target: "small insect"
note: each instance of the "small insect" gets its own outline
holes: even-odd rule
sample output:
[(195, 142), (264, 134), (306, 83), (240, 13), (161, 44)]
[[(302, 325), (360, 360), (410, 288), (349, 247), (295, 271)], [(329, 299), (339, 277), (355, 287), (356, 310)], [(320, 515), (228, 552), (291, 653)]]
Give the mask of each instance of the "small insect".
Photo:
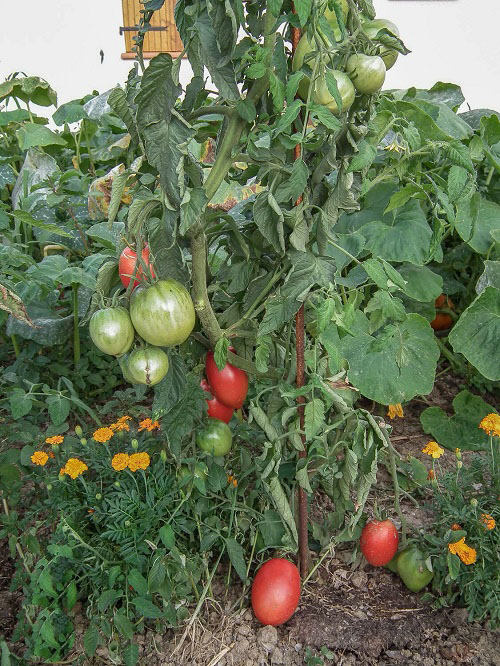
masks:
[(101, 64), (103, 64), (104, 58), (104, 52), (101, 48), (100, 53), (100, 60)]

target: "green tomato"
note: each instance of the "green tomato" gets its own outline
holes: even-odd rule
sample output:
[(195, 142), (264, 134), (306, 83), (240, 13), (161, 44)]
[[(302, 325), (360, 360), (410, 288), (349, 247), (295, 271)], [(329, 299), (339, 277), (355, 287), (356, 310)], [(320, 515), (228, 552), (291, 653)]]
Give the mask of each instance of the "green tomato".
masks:
[(358, 92), (366, 94), (373, 94), (381, 89), (386, 77), (386, 68), (383, 59), (378, 56), (370, 56), (363, 54), (354, 54), (347, 60), (346, 71)]
[[(337, 114), (340, 112), (336, 101), (329, 91), (326, 82), (325, 77), (320, 77), (314, 82), (311, 95), (311, 99), (313, 103), (322, 105), (327, 107), (332, 113)], [(342, 107), (341, 111), (344, 112), (348, 110), (354, 101), (355, 97), (355, 89), (349, 77), (343, 72), (339, 70), (329, 70), (335, 79), (342, 101)]]
[(134, 350), (129, 356), (126, 363), (126, 371), (133, 384), (144, 384), (149, 386), (157, 384), (164, 378), (168, 371), (169, 365), (168, 357), (165, 352), (158, 348), (152, 347)]
[(89, 328), (89, 332), (92, 340), (97, 347), (106, 354), (118, 356), (127, 352), (130, 348), (133, 342), (135, 333), (129, 313), (124, 307), (117, 307), (113, 308), (105, 308), (94, 313), (90, 321)]
[[(373, 20), (364, 22), (362, 25), (362, 29), (370, 39), (375, 39), (375, 38), (379, 31), (385, 28), (398, 38), (400, 34), (398, 27), (392, 22), (386, 19), (375, 19)], [(384, 61), (387, 70), (393, 67), (399, 55), (398, 51), (381, 44), (379, 48), (379, 54)]]
[(138, 334), (148, 343), (157, 346), (172, 346), (181, 344), (188, 338), (195, 324), (195, 312), (193, 303), (189, 293), (181, 284), (172, 279), (159, 281), (148, 287), (137, 286), (131, 297), (130, 314), (133, 325)]
[(427, 567), (425, 562), (426, 556), (417, 546), (410, 546), (399, 554), (397, 561), (397, 570), (403, 582), (410, 591), (414, 592), (418, 592), (424, 588), (432, 579), (434, 575)]
[(230, 451), (232, 443), (232, 433), (228, 425), (222, 421), (215, 419), (208, 419), (208, 424), (196, 434), (196, 442), (200, 449), (212, 455), (217, 457), (226, 455)]
[(396, 554), (387, 564), (383, 565), (384, 567), (388, 569), (392, 572), (394, 573), (398, 573), (397, 564), (397, 563), (400, 553), (396, 553)]
[[(194, 477), (204, 482), (208, 476), (208, 470), (207, 466), (203, 463), (195, 463), (194, 469), (190, 469), (187, 465), (182, 465), (178, 473), (178, 478), (181, 483), (183, 490), (191, 490), (193, 483)], [(187, 477), (191, 478), (191, 482), (182, 483)]]

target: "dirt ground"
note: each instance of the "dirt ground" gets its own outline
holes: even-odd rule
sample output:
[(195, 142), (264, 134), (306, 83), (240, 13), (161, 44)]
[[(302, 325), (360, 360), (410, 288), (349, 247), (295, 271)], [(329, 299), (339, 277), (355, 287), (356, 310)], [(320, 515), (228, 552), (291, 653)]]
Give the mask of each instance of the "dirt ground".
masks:
[[(208, 599), (198, 618), (188, 631), (158, 633), (148, 632), (138, 637), (140, 666), (262, 666), (266, 665), (347, 666), (419, 665), (424, 666), (454, 666), (458, 664), (484, 666), (500, 666), (500, 635), (479, 624), (468, 624), (466, 611), (456, 608), (437, 612), (406, 589), (397, 576), (384, 569), (376, 569), (365, 563), (357, 568), (350, 566), (350, 550), (340, 550), (329, 555), (318, 569), (317, 574), (303, 589), (299, 608), (286, 624), (277, 628), (260, 626), (249, 607), (249, 593), (234, 585), (227, 596), (221, 577), (213, 583), (214, 598)], [(461, 380), (448, 374), (425, 400), (416, 400), (405, 407), (405, 418), (392, 420), (394, 444), (402, 456), (415, 455), (428, 465), (428, 458), (420, 452), (430, 438), (422, 432), (419, 420), (420, 413), (430, 404), (449, 409), (452, 399), (461, 388)], [(14, 568), (5, 542), (0, 542), (0, 635), (9, 640), (21, 602), (20, 593), (8, 591)], [(99, 647), (95, 658), (90, 660), (84, 656), (81, 643), (87, 622), (80, 610), (74, 618), (77, 635), (75, 649), (64, 663), (91, 665), (117, 663), (104, 647)], [(411, 524), (423, 524), (430, 517), (406, 500), (402, 504)], [(378, 482), (381, 488), (388, 487), (388, 477), (383, 469)], [(18, 644), (11, 647), (16, 654), (22, 653), (22, 645)], [(493, 403), (493, 396), (482, 396)]]

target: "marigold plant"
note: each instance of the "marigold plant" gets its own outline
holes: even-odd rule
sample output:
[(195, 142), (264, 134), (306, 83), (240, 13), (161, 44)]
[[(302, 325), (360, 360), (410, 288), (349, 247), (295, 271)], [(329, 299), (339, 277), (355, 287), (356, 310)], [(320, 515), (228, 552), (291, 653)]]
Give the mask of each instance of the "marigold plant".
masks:
[(31, 457), (31, 461), (36, 465), (40, 466), (44, 466), (47, 462), (49, 457), (48, 454), (42, 451), (35, 451)]
[(438, 443), (434, 441), (430, 441), (422, 450), (422, 452), (430, 456), (434, 459), (440, 458), (444, 453), (444, 448), (440, 447)]
[(94, 440), (98, 442), (103, 443), (108, 442), (112, 438), (114, 434), (113, 430), (109, 427), (103, 427), (93, 432), (93, 436)]

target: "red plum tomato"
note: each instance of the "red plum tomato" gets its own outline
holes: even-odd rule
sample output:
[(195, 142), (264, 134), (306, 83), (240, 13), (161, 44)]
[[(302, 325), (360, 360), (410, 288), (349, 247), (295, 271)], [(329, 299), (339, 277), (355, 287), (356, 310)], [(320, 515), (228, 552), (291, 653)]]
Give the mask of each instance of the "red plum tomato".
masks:
[[(122, 252), (119, 259), (119, 271), (120, 279), (125, 288), (128, 287), (136, 266), (137, 260), (137, 254), (134, 250), (127, 246)], [(152, 278), (154, 278), (155, 274), (153, 266), (150, 262), (150, 254), (148, 245), (146, 244), (143, 249), (142, 254), (142, 258), (146, 266), (148, 266)], [(133, 288), (135, 289), (143, 280), (143, 271), (140, 265), (137, 270), (136, 277)]]
[(389, 520), (380, 521), (376, 520), (372, 520), (366, 524), (361, 533), (360, 544), (361, 550), (367, 561), (373, 566), (383, 566), (392, 560), (397, 551), (399, 542), (399, 536), (395, 525)]
[(283, 558), (273, 558), (264, 563), (257, 572), (252, 585), (251, 596), (251, 601), (254, 613), (258, 621), (265, 625), (279, 626), (289, 620), (295, 611), (299, 602), (301, 587), (299, 571), (293, 563)]
[(229, 407), (220, 402), (213, 394), (207, 381), (202, 379), (200, 383), (201, 388), (212, 395), (212, 398), (206, 400), (208, 409), (207, 412), (209, 417), (223, 421), (228, 424), (231, 419), (234, 411), (232, 407)]
[[(211, 391), (220, 402), (229, 407), (236, 409), (241, 408), (246, 397), (248, 389), (248, 377), (246, 372), (232, 365), (228, 361), (222, 370), (219, 370), (216, 365), (213, 352), (209, 351), (207, 354), (205, 371)], [(231, 347), (230, 351), (235, 351)]]

